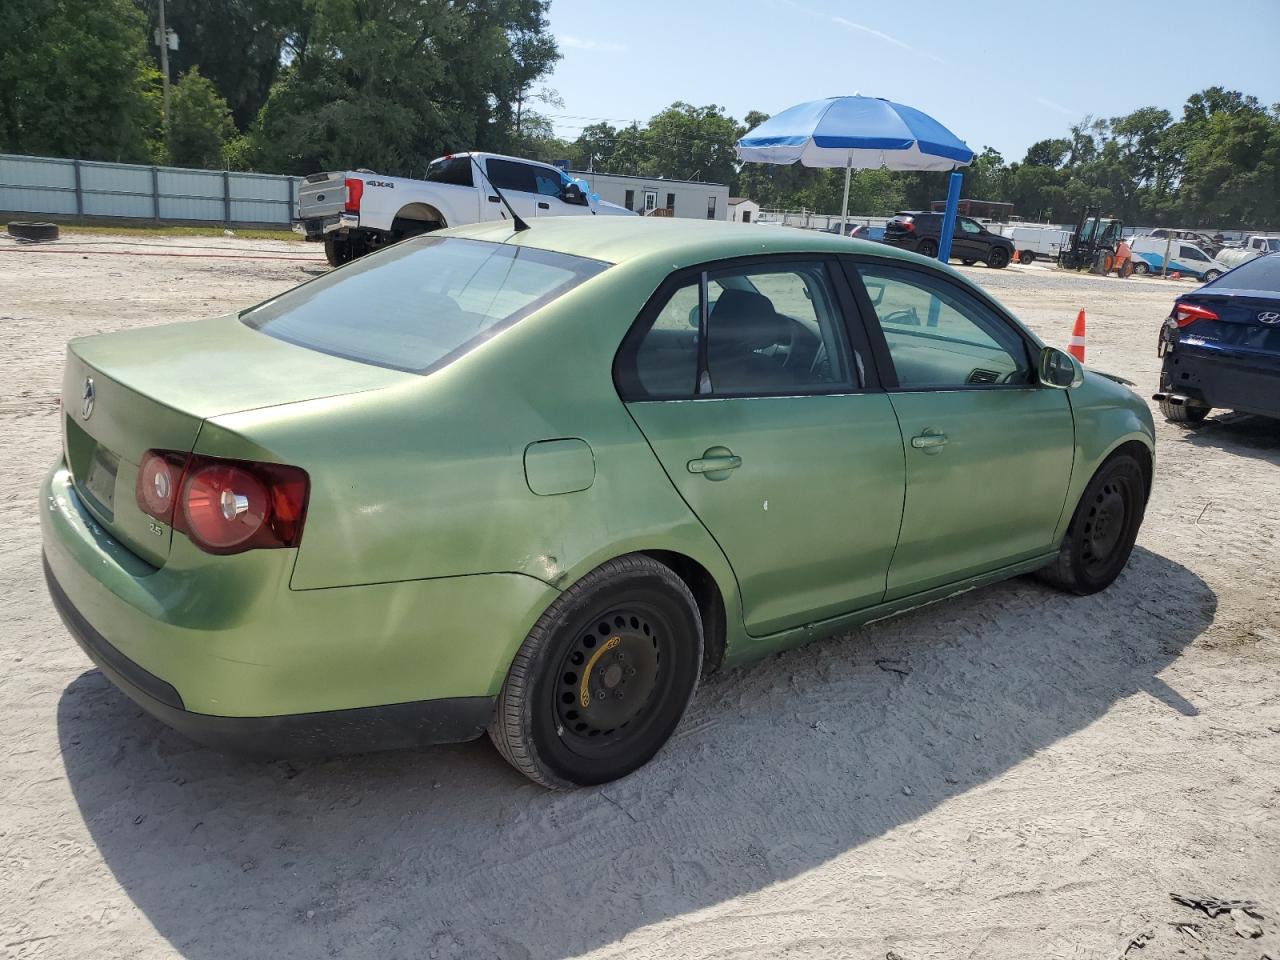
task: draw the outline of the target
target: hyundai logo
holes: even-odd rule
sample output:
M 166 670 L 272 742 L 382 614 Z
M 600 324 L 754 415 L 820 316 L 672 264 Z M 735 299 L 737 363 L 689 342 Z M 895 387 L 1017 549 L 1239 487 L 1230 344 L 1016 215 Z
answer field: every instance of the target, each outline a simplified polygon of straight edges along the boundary
M 87 420 L 91 417 L 94 410 L 96 395 L 95 385 L 91 376 L 85 379 L 82 396 L 82 419 Z
M 1257 313 L 1257 318 L 1261 323 L 1271 325 L 1280 324 L 1280 312 L 1270 311 Z

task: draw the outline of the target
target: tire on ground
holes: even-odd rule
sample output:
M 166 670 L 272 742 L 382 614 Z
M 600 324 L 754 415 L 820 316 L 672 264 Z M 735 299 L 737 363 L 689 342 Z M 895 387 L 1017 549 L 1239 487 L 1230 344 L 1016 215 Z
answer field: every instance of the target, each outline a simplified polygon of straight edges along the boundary
M 1135 455 L 1122 449 L 1103 462 L 1086 487 L 1075 510 L 1055 561 L 1036 573 L 1041 579 L 1062 590 L 1080 595 L 1096 593 L 1112 583 L 1127 563 L 1143 518 L 1147 495 L 1145 474 Z
M 1199 406 L 1182 403 L 1173 403 L 1167 400 L 1159 401 L 1161 413 L 1169 422 L 1184 423 L 1197 423 L 1203 421 L 1207 416 L 1212 408 L 1204 406 Z
M 7 231 L 9 235 L 18 239 L 33 241 L 50 241 L 59 239 L 59 226 L 53 223 L 45 222 L 35 222 L 15 221 L 7 223 Z
M 487 733 L 506 761 L 535 782 L 553 789 L 598 784 L 619 778 L 650 761 L 674 731 L 696 691 L 703 658 L 703 629 L 696 602 L 686 583 L 668 567 L 645 555 L 631 554 L 604 563 L 559 596 L 535 624 L 517 652 L 502 687 Z

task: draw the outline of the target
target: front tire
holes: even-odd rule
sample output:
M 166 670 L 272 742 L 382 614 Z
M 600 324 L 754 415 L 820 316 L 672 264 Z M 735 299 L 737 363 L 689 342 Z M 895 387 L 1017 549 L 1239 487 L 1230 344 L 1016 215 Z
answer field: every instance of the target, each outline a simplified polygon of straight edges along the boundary
M 1010 260 L 1010 254 L 1004 247 L 993 247 L 989 252 L 986 259 L 986 263 L 989 268 L 998 269 L 1002 269 L 1007 266 Z
M 1210 412 L 1212 408 L 1204 406 L 1195 406 L 1183 403 L 1177 404 L 1163 399 L 1160 403 L 1160 411 L 1167 421 L 1178 423 L 1198 423 L 1204 420 Z
M 1054 562 L 1039 572 L 1041 578 L 1059 589 L 1080 595 L 1096 593 L 1112 583 L 1127 563 L 1143 518 L 1147 493 L 1144 472 L 1134 456 L 1120 452 L 1103 463 L 1086 488 L 1073 515 L 1058 555 Z
M 487 733 L 506 761 L 535 782 L 552 789 L 601 784 L 622 777 L 649 762 L 675 730 L 697 688 L 703 656 L 703 632 L 697 604 L 686 584 L 668 567 L 644 555 L 628 555 L 605 563 L 564 592 L 537 621 L 518 651 L 506 677 Z
M 1144 261 L 1136 261 L 1133 265 L 1133 273 L 1139 276 L 1146 276 L 1150 271 L 1150 266 Z
M 1217 270 L 1209 270 L 1204 273 L 1201 278 L 1201 283 L 1208 283 L 1219 278 L 1223 274 Z

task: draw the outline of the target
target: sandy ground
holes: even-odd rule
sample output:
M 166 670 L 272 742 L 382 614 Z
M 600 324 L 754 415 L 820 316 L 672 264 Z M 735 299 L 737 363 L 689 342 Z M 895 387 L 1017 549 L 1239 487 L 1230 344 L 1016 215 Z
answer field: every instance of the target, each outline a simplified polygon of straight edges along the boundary
M 140 713 L 89 666 L 53 613 L 40 576 L 36 486 L 59 449 L 56 399 L 64 340 L 81 334 L 215 314 L 282 290 L 320 267 L 317 262 L 148 256 L 159 252 L 315 258 L 313 246 L 233 239 L 128 241 L 69 235 L 57 248 L 84 254 L 19 251 L 0 239 L 0 817 L 0 955 L 7 957 L 252 957 L 749 958 L 1118 958 L 1134 933 L 1155 934 L 1132 958 L 1280 958 L 1280 584 L 1280 425 L 1224 414 L 1191 431 L 1159 421 L 1158 480 L 1133 561 L 1115 586 L 1095 598 L 1067 598 L 1024 578 L 712 678 L 669 747 L 647 769 L 607 788 L 550 794 L 522 780 L 485 741 L 422 752 L 264 765 L 229 759 L 193 746 Z M 1148 395 L 1156 381 L 1155 332 L 1178 286 L 1167 282 L 1067 277 L 1039 267 L 992 270 L 970 271 L 1050 342 L 1065 343 L 1077 308 L 1089 311 L 1089 364 L 1129 377 Z M 1261 940 L 1236 937 L 1229 917 L 1213 920 L 1169 901 L 1170 892 L 1259 900 L 1265 915 Z

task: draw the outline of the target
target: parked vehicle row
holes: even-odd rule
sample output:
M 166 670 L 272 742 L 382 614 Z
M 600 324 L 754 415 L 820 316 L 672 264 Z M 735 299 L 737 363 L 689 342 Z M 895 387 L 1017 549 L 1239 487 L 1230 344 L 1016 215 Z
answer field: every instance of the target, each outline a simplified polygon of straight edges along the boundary
M 1145 401 L 1041 341 L 975 284 L 903 249 L 798 230 L 758 230 L 701 221 L 559 217 L 517 233 L 490 222 L 401 241 L 236 315 L 79 339 L 69 344 L 63 391 L 63 454 L 44 482 L 40 512 L 48 588 L 71 633 L 111 682 L 164 722 L 214 746 L 277 756 L 468 740 L 485 732 L 517 770 L 549 787 L 608 782 L 648 762 L 676 728 L 704 673 L 1029 571 L 1078 595 L 1105 589 L 1128 562 L 1152 482 L 1154 427 Z

